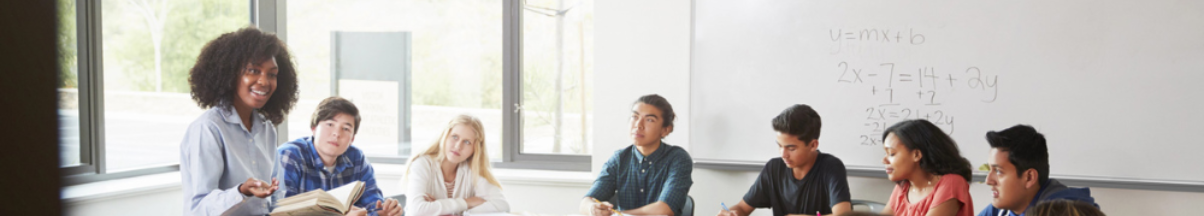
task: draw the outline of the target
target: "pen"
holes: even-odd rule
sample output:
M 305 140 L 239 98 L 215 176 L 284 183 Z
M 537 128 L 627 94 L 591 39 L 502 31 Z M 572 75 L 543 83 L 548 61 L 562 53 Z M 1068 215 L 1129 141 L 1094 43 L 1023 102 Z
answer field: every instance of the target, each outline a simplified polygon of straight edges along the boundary
M 617 215 L 621 216 L 624 215 L 620 212 L 614 209 L 609 209 Z M 593 198 L 591 197 L 592 200 L 597 203 L 601 204 L 601 202 L 595 198 Z

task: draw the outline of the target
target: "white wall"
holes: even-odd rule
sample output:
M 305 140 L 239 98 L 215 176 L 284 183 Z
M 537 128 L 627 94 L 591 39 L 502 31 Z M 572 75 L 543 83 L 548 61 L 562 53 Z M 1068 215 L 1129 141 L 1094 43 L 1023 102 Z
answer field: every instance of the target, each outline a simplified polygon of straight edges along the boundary
M 181 187 L 176 186 L 171 188 L 119 195 L 76 201 L 68 200 L 64 202 L 65 211 L 63 211 L 65 215 L 78 216 L 100 216 L 149 215 L 177 215 L 183 213 L 183 196 Z
M 679 145 L 689 149 L 690 71 L 689 64 L 690 52 L 691 0 L 644 1 L 624 0 L 608 0 L 596 2 L 596 73 L 594 82 L 595 100 L 595 152 L 593 156 L 594 174 L 614 151 L 605 149 L 617 149 L 631 144 L 626 131 L 630 105 L 638 96 L 653 93 L 661 94 L 671 102 L 679 116 L 676 129 L 665 141 L 670 144 Z M 1204 203 L 1204 193 L 1149 191 L 1106 188 L 1092 188 L 1093 195 L 1106 213 L 1112 215 L 1193 215 L 1197 204 Z M 719 202 L 738 203 L 758 173 L 695 169 L 693 175 L 694 185 L 690 193 L 696 200 L 696 212 L 700 215 L 710 215 L 720 210 Z M 886 202 L 894 184 L 881 178 L 849 177 L 852 198 Z M 987 185 L 975 183 L 971 188 L 976 212 L 987 205 L 992 197 Z M 760 210 L 756 215 L 769 215 L 770 211 Z
M 664 142 L 689 149 L 689 94 L 690 0 L 655 1 L 607 0 L 595 2 L 595 36 L 594 117 L 594 133 L 593 174 L 617 149 L 630 145 L 628 121 L 633 103 L 639 96 L 656 93 L 668 99 L 677 115 L 674 131 L 666 138 Z

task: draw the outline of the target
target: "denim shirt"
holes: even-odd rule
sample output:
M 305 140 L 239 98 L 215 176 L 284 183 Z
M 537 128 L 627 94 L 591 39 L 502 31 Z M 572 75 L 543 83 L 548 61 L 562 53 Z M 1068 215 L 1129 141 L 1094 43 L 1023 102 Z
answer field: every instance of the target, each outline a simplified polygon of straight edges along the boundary
M 235 209 L 241 213 L 261 215 L 268 213 L 269 203 L 267 199 L 246 196 L 239 192 L 238 187 L 249 178 L 253 178 L 270 183 L 274 164 L 275 147 L 277 143 L 277 133 L 273 124 L 255 110 L 252 111 L 251 129 L 247 130 L 239 116 L 231 106 L 218 106 L 209 109 L 189 125 L 180 146 L 180 171 L 182 180 L 184 208 L 184 215 L 219 215 L 230 209 Z

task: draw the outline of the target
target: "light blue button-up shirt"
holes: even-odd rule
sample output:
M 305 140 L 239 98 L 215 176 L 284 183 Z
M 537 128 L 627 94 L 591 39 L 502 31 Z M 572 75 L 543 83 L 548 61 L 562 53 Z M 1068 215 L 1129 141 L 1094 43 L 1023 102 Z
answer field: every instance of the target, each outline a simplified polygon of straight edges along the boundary
M 180 169 L 184 198 L 184 215 L 219 215 L 231 209 L 240 214 L 263 215 L 268 213 L 269 200 L 255 197 L 248 197 L 239 192 L 238 186 L 249 178 L 253 178 L 270 183 L 272 176 L 273 163 L 277 140 L 277 133 L 273 124 L 259 113 L 254 111 L 251 130 L 247 130 L 240 118 L 231 106 L 218 106 L 208 110 L 189 125 L 180 146 Z

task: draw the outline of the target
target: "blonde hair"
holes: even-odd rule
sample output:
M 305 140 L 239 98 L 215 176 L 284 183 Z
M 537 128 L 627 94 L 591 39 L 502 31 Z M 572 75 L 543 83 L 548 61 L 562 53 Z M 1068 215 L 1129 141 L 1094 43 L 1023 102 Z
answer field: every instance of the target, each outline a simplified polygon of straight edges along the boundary
M 438 139 L 434 140 L 428 149 L 410 160 L 410 164 L 423 156 L 428 156 L 433 158 L 436 163 L 440 163 L 446 158 L 445 151 L 443 151 L 443 144 L 449 136 L 452 129 L 460 125 L 469 126 L 477 135 L 477 140 L 473 140 L 474 146 L 474 153 L 467 159 L 471 176 L 471 180 L 475 184 L 478 177 L 486 179 L 489 183 L 500 188 L 502 187 L 492 174 L 490 161 L 486 149 L 484 127 L 480 120 L 474 116 L 465 114 L 461 114 L 452 119 L 442 131 Z M 407 166 L 406 176 L 409 176 L 410 166 Z

